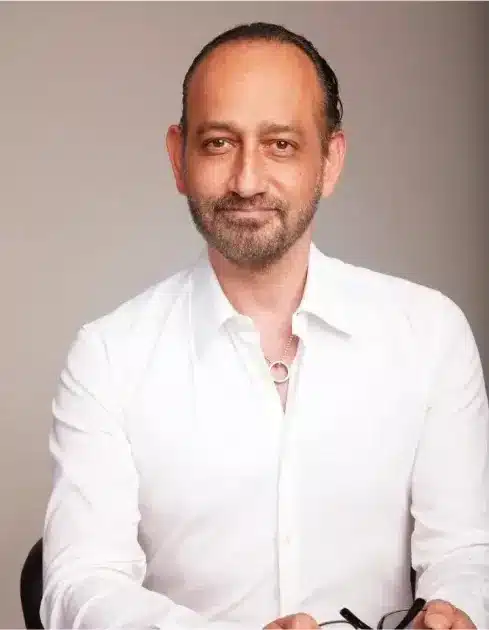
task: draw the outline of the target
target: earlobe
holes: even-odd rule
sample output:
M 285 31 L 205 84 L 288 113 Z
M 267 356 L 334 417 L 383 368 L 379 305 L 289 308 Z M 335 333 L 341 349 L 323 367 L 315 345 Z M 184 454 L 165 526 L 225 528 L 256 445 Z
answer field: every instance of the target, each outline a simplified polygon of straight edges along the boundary
M 322 191 L 322 197 L 324 198 L 328 197 L 331 193 L 331 181 L 330 172 L 331 168 L 330 157 L 330 152 L 326 158 L 325 156 L 323 168 Z
M 166 145 L 174 176 L 177 189 L 180 194 L 186 194 L 183 157 L 184 157 L 184 141 L 180 125 L 173 125 L 169 127 L 166 138 Z
M 331 195 L 335 187 L 343 169 L 346 148 L 346 144 L 344 134 L 340 131 L 333 135 L 330 140 L 328 146 L 328 154 L 324 162 L 323 179 L 323 198 Z

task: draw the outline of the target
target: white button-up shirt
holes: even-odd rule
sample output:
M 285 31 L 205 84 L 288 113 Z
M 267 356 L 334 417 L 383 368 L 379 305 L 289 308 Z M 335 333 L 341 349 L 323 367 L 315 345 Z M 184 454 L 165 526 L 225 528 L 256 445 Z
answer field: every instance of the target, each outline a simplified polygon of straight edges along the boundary
M 440 292 L 325 257 L 312 245 L 305 295 L 293 319 L 293 331 L 301 340 L 293 369 L 285 414 L 266 365 L 252 320 L 237 313 L 223 294 L 206 254 L 190 269 L 177 274 L 81 329 L 70 351 L 55 400 L 50 446 L 54 465 L 54 485 L 47 512 L 44 536 L 44 594 L 41 613 L 45 628 L 65 628 L 258 629 L 279 616 L 304 611 L 321 621 L 336 618 L 344 605 L 372 625 L 386 612 L 410 606 L 410 561 L 418 572 L 418 596 L 447 599 L 467 612 L 480 627 L 489 628 L 489 510 L 488 405 L 478 353 L 468 323 L 459 308 Z

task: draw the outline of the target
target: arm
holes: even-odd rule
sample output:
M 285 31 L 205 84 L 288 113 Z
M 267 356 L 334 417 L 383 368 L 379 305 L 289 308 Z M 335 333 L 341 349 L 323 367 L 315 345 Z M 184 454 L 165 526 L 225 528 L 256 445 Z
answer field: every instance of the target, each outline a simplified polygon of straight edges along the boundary
M 423 434 L 420 443 L 413 472 L 412 499 L 412 512 L 415 524 L 412 539 L 412 551 L 413 565 L 418 574 L 417 595 L 428 600 L 439 599 L 448 601 L 469 615 L 478 628 L 487 628 L 489 623 L 489 411 L 481 364 L 474 338 L 464 315 L 449 299 L 445 298 L 439 322 L 438 360 L 429 392 L 429 401 Z
M 195 612 L 175 603 L 165 596 L 142 587 L 146 569 L 146 559 L 137 539 L 139 518 L 138 501 L 138 476 L 121 422 L 122 404 L 114 390 L 113 374 L 105 347 L 94 332 L 84 328 L 80 332 L 70 352 L 53 405 L 54 422 L 50 438 L 50 449 L 54 467 L 53 487 L 47 510 L 44 534 L 44 592 L 41 607 L 41 617 L 45 628 L 159 628 L 171 630 L 188 630 L 192 628 L 206 628 L 218 630 L 232 630 L 236 625 L 219 622 L 211 623 Z

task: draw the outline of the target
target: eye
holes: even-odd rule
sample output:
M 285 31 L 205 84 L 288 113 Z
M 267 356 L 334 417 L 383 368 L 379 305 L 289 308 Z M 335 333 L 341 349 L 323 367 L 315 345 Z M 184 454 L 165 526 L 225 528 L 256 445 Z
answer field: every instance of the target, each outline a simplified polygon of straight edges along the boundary
M 277 148 L 281 150 L 285 150 L 290 146 L 291 146 L 287 141 L 283 140 L 277 140 L 276 143 Z
M 278 139 L 271 142 L 271 147 L 277 155 L 281 155 L 285 156 L 290 155 L 295 151 L 294 145 L 290 142 L 286 140 L 282 139 Z
M 205 141 L 203 145 L 205 149 L 211 152 L 219 152 L 227 148 L 228 141 L 224 138 L 212 138 Z

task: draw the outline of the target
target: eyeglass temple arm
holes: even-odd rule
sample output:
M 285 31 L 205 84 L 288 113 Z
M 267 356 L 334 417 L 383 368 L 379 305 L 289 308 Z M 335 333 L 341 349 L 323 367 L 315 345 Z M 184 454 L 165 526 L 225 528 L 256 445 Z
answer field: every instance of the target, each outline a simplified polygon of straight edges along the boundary
M 372 628 L 368 625 L 362 621 L 347 608 L 343 608 L 339 611 L 341 616 L 358 630 L 372 630 Z
M 414 600 L 414 601 L 411 607 L 407 612 L 405 616 L 399 624 L 397 625 L 396 630 L 406 629 L 407 627 L 424 607 L 426 603 L 426 599 L 418 598 Z
M 414 619 L 417 615 L 424 607 L 426 603 L 426 600 L 421 598 L 416 598 L 405 616 L 397 626 L 395 630 L 405 629 Z M 372 630 L 372 628 L 362 621 L 347 608 L 340 609 L 340 615 L 349 623 L 358 630 Z M 327 626 L 330 622 L 326 622 L 319 624 L 319 627 Z

